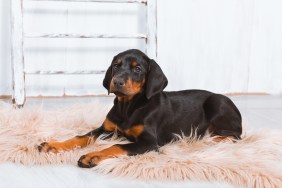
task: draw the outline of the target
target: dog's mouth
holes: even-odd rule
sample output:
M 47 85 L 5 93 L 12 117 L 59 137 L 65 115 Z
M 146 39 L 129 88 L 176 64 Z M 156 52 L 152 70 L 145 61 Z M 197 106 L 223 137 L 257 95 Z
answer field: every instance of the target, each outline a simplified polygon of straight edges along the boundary
M 122 92 L 118 91 L 113 91 L 112 94 L 113 92 L 116 96 L 121 97 L 128 96 L 128 95 Z
M 114 93 L 117 97 L 128 97 L 133 96 L 142 91 L 142 86 L 144 85 L 144 81 L 141 83 L 135 82 L 134 80 L 133 82 L 131 78 L 125 81 L 127 82 L 123 84 L 125 85 L 118 85 L 113 83 L 113 79 L 111 82 L 110 87 L 110 93 Z

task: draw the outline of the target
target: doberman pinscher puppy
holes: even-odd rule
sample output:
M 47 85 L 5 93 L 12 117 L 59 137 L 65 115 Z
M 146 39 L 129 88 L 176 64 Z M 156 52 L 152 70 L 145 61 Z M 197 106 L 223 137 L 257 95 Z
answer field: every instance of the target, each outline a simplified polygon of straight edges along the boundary
M 92 152 L 82 156 L 78 162 L 78 166 L 86 168 L 94 167 L 103 160 L 121 155 L 135 155 L 144 153 L 148 151 L 157 150 L 161 146 L 174 140 L 176 134 L 189 136 L 194 135 L 201 137 L 208 131 L 212 135 L 216 135 L 217 142 L 225 138 L 239 139 L 242 132 L 241 116 L 239 111 L 231 100 L 225 96 L 202 90 L 188 90 L 172 92 L 163 92 L 164 88 L 167 86 L 168 82 L 166 77 L 157 63 L 142 52 L 135 49 L 131 49 L 118 54 L 114 57 L 112 62 L 106 73 L 103 84 L 109 93 L 113 93 L 117 96 L 114 101 L 114 105 L 107 115 L 102 125 L 98 128 L 82 136 L 78 136 L 74 138 L 61 142 L 44 142 L 38 146 L 39 152 L 51 152 L 55 153 L 66 150 L 70 150 L 79 147 L 84 147 L 88 145 L 90 140 L 94 140 L 102 134 L 107 133 L 118 132 L 132 142 L 128 144 L 117 144 L 103 150 Z

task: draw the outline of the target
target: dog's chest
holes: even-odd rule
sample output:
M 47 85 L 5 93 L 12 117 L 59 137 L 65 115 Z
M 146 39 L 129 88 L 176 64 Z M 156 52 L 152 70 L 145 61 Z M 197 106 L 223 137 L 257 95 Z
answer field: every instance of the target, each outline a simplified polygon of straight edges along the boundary
M 130 140 L 137 140 L 140 135 L 144 132 L 144 125 L 140 124 L 133 124 L 128 122 L 124 122 L 119 125 L 117 125 L 117 130 L 123 135 Z

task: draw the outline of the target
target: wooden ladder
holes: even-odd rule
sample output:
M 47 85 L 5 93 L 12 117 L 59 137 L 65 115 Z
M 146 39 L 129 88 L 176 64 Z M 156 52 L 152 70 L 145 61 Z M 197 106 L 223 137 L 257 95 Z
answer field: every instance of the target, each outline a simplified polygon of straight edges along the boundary
M 22 107 L 24 105 L 26 96 L 25 85 L 25 75 L 32 74 L 40 75 L 63 74 L 67 75 L 72 74 L 104 74 L 106 70 L 94 70 L 72 71 L 49 71 L 39 70 L 33 71 L 25 70 L 24 61 L 24 39 L 27 38 L 117 38 L 142 39 L 146 40 L 146 52 L 149 57 L 156 59 L 157 57 L 157 0 L 28 0 L 31 1 L 55 1 L 76 2 L 80 2 L 113 3 L 132 3 L 145 4 L 147 13 L 147 33 L 143 34 L 93 34 L 89 35 L 77 34 L 59 33 L 41 34 L 25 33 L 23 30 L 23 1 L 27 0 L 11 0 L 11 35 L 12 53 L 11 58 L 12 64 L 13 86 L 13 93 L 12 98 L 13 104 L 18 107 Z

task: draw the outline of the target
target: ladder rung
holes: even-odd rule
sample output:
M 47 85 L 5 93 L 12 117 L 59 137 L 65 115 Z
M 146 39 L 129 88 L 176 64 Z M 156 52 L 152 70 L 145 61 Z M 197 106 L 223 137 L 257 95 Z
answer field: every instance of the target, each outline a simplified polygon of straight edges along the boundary
M 145 39 L 148 37 L 144 34 L 92 34 L 88 35 L 76 34 L 66 34 L 60 33 L 62 34 L 25 34 L 24 36 L 28 38 L 125 38 L 123 39 L 130 38 L 141 39 Z
M 57 2 L 61 1 L 66 2 L 89 2 L 104 3 L 141 3 L 146 4 L 147 2 L 147 0 L 25 0 L 26 1 L 51 1 L 55 2 L 57 1 Z
M 25 74 L 34 75 L 67 75 L 82 74 L 86 75 L 87 74 L 104 74 L 105 72 L 105 70 L 88 70 L 72 71 L 42 71 L 39 70 L 35 71 L 24 71 Z

